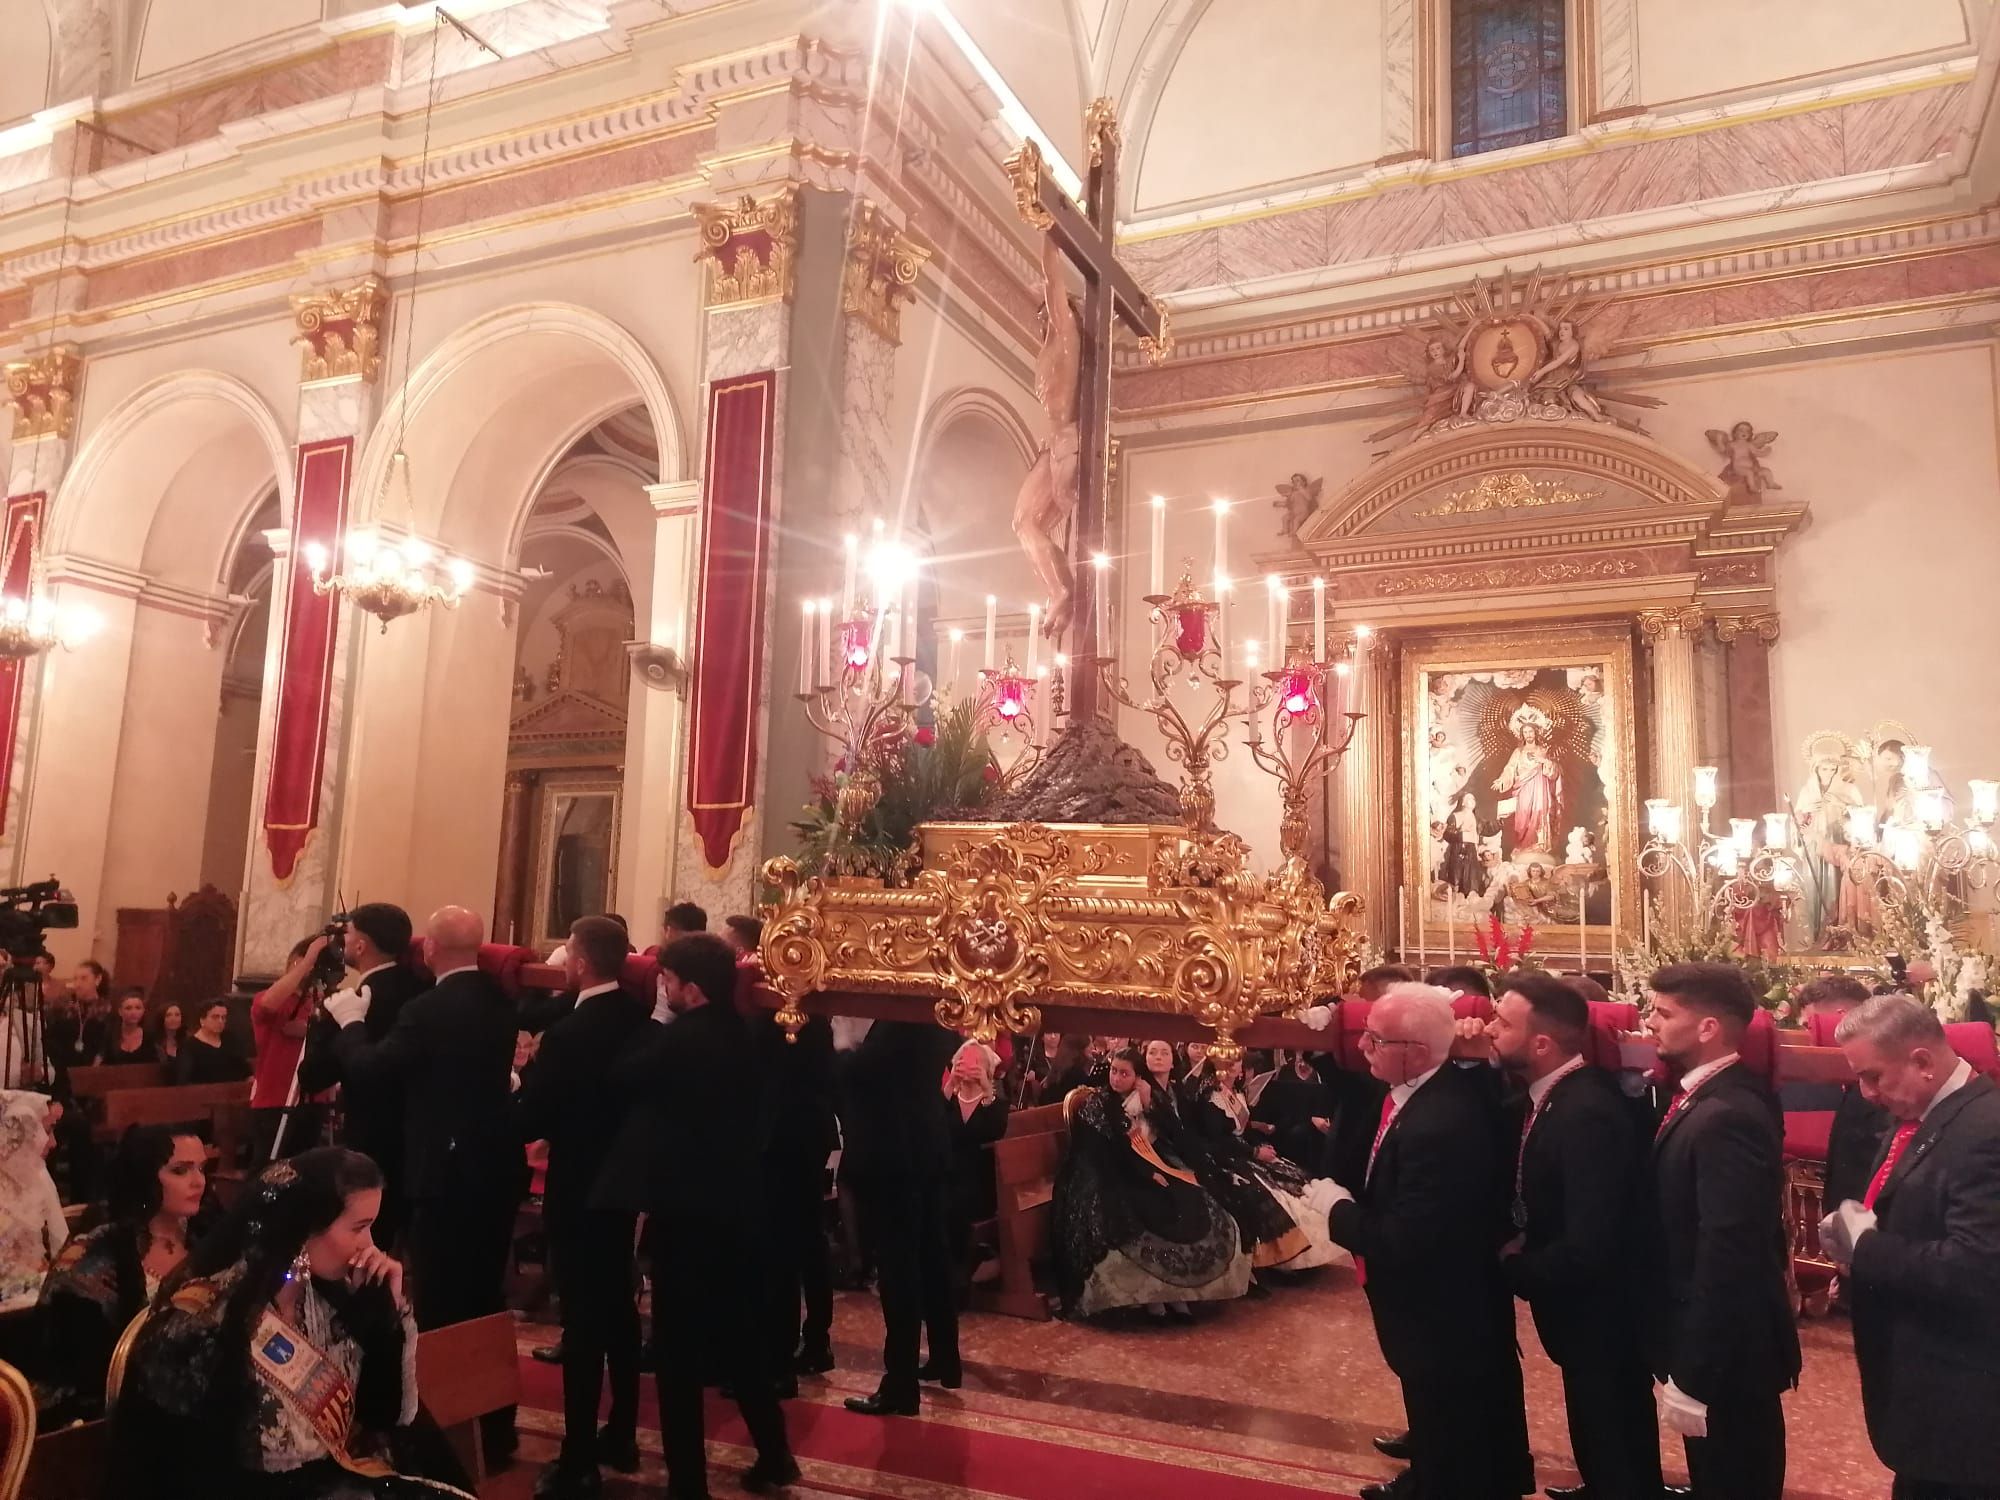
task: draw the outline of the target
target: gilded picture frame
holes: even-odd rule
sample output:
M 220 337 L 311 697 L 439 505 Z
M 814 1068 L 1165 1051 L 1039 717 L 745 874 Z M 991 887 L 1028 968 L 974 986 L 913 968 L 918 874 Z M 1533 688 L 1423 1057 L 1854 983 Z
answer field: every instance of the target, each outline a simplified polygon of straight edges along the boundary
M 533 882 L 532 904 L 529 909 L 530 945 L 545 951 L 568 939 L 567 923 L 552 920 L 552 908 L 557 904 L 566 826 L 579 813 L 587 814 L 591 830 L 599 835 L 589 840 L 590 864 L 602 867 L 589 877 L 592 887 L 601 879 L 603 898 L 594 911 L 581 908 L 593 904 L 585 899 L 574 915 L 590 915 L 611 909 L 617 878 L 622 812 L 623 780 L 591 770 L 574 774 L 552 773 L 538 788 L 539 803 L 530 871 Z
M 1400 952 L 1429 964 L 1478 959 L 1476 931 L 1498 914 L 1510 942 L 1532 924 L 1535 954 L 1554 967 L 1609 970 L 1616 946 L 1634 943 L 1642 925 L 1637 869 L 1637 720 L 1632 633 L 1623 622 L 1428 633 L 1402 642 L 1401 865 L 1397 929 Z

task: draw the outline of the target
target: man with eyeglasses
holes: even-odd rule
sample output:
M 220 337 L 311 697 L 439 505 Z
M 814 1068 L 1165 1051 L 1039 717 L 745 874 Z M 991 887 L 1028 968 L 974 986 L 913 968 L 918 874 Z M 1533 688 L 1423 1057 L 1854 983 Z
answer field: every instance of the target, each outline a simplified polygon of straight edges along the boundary
M 1498 1251 L 1507 1237 L 1495 1119 L 1487 1091 L 1448 1064 L 1456 1028 L 1449 992 L 1433 986 L 1405 982 L 1391 986 L 1370 1010 L 1362 1041 L 1372 1075 L 1388 1086 L 1361 1184 L 1353 1195 L 1343 1189 L 1329 1216 L 1333 1239 L 1351 1251 L 1367 1293 L 1383 1357 L 1400 1381 L 1409 1427 L 1410 1468 L 1391 1482 L 1362 1487 L 1361 1500 L 1507 1500 L 1532 1490 L 1532 1463 L 1491 1392 L 1520 1382 L 1510 1295 L 1499 1273 Z

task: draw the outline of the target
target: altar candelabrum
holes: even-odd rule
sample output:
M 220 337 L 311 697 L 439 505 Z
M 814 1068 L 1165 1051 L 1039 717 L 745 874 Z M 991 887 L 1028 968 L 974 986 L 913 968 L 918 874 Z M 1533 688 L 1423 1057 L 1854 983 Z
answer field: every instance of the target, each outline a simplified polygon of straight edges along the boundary
M 1280 846 L 1287 860 L 1304 859 L 1308 839 L 1307 806 L 1313 780 L 1329 762 L 1339 759 L 1350 746 L 1363 714 L 1352 711 L 1339 715 L 1345 721 L 1337 739 L 1329 736 L 1331 716 L 1326 707 L 1326 687 L 1337 671 L 1331 663 L 1313 661 L 1303 649 L 1264 675 L 1262 684 L 1252 681 L 1246 719 L 1246 745 L 1255 764 L 1278 780 L 1281 802 Z M 1270 713 L 1270 733 L 1267 740 L 1263 727 L 1266 710 Z
M 1143 701 L 1135 700 L 1110 655 L 1101 657 L 1097 664 L 1109 696 L 1121 705 L 1152 716 L 1161 731 L 1168 759 L 1183 767 L 1187 774 L 1179 792 L 1185 826 L 1199 834 L 1213 834 L 1215 804 L 1211 767 L 1228 756 L 1228 722 L 1246 711 L 1235 704 L 1240 681 L 1224 676 L 1224 655 L 1214 631 L 1221 607 L 1217 599 L 1205 599 L 1185 570 L 1172 594 L 1143 596 L 1160 636 L 1148 669 L 1153 694 Z M 1214 699 L 1196 719 L 1184 714 L 1171 695 L 1174 677 L 1185 671 L 1189 688 L 1198 690 L 1206 683 Z
M 1686 837 L 1684 806 L 1665 797 L 1646 800 L 1648 841 L 1637 856 L 1641 874 L 1656 880 L 1675 879 L 1685 881 L 1692 903 L 1705 925 L 1745 918 L 1762 904 L 1775 902 L 1783 923 L 1806 887 L 1807 871 L 1797 849 L 1792 819 L 1787 812 L 1766 813 L 1763 818 L 1732 818 L 1728 834 L 1719 834 L 1710 826 L 1717 799 L 1718 769 L 1698 766 L 1694 772 L 1694 800 L 1702 821 L 1691 843 Z
M 911 719 L 932 693 L 928 678 L 917 670 L 914 658 L 896 655 L 885 667 L 878 656 L 881 621 L 863 610 L 836 625 L 837 657 L 831 667 L 832 682 L 820 682 L 796 694 L 812 727 L 839 746 L 846 776 L 835 797 L 836 821 L 843 835 L 852 838 L 879 800 L 882 790 L 881 774 L 886 758 L 908 739 Z M 814 676 L 824 675 L 829 669 L 823 657 Z
M 1954 819 L 1950 796 L 1941 782 L 1931 784 L 1928 746 L 1904 746 L 1905 781 L 1924 783 L 1910 797 L 1914 817 L 1882 827 L 1874 806 L 1851 807 L 1847 812 L 1848 879 L 1868 882 L 1879 899 L 1903 907 L 1916 900 L 1950 920 L 1967 902 L 1967 893 L 2000 883 L 2000 845 L 1996 845 L 1994 826 L 2000 819 L 2000 781 L 1970 780 L 1971 810 L 1966 819 Z
M 973 709 L 976 730 L 995 735 L 1003 745 L 1018 735 L 1022 746 L 1011 762 L 1001 768 L 997 791 L 1011 790 L 1040 763 L 1047 740 L 1048 721 L 1059 713 L 1060 677 L 1022 672 L 1009 649 L 999 668 L 981 668 Z M 1049 691 L 1047 712 L 1037 714 L 1044 688 Z

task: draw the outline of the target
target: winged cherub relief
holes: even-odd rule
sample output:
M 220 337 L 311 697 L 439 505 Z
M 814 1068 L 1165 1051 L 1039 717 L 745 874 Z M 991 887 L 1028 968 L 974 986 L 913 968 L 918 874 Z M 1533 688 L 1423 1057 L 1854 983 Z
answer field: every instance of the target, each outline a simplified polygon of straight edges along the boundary
M 1757 432 L 1750 421 L 1738 421 L 1726 432 L 1720 429 L 1709 429 L 1706 434 L 1708 441 L 1725 463 L 1717 475 L 1729 485 L 1732 499 L 1755 500 L 1766 492 L 1783 489 L 1772 472 L 1762 461 L 1779 435 L 1776 431 Z
M 1278 484 L 1275 488 L 1279 498 L 1274 504 L 1280 512 L 1282 535 L 1287 539 L 1296 540 L 1303 525 L 1318 510 L 1324 479 L 1310 479 L 1303 473 L 1294 471 L 1288 482 Z

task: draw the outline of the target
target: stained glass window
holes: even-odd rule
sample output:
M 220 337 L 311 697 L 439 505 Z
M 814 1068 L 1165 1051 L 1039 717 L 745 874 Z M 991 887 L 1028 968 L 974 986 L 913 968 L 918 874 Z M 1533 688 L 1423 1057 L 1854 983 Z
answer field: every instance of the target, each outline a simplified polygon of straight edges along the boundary
M 1567 130 L 1565 0 L 1453 0 L 1451 11 L 1452 105 L 1452 156 L 1467 156 L 1563 135 Z

